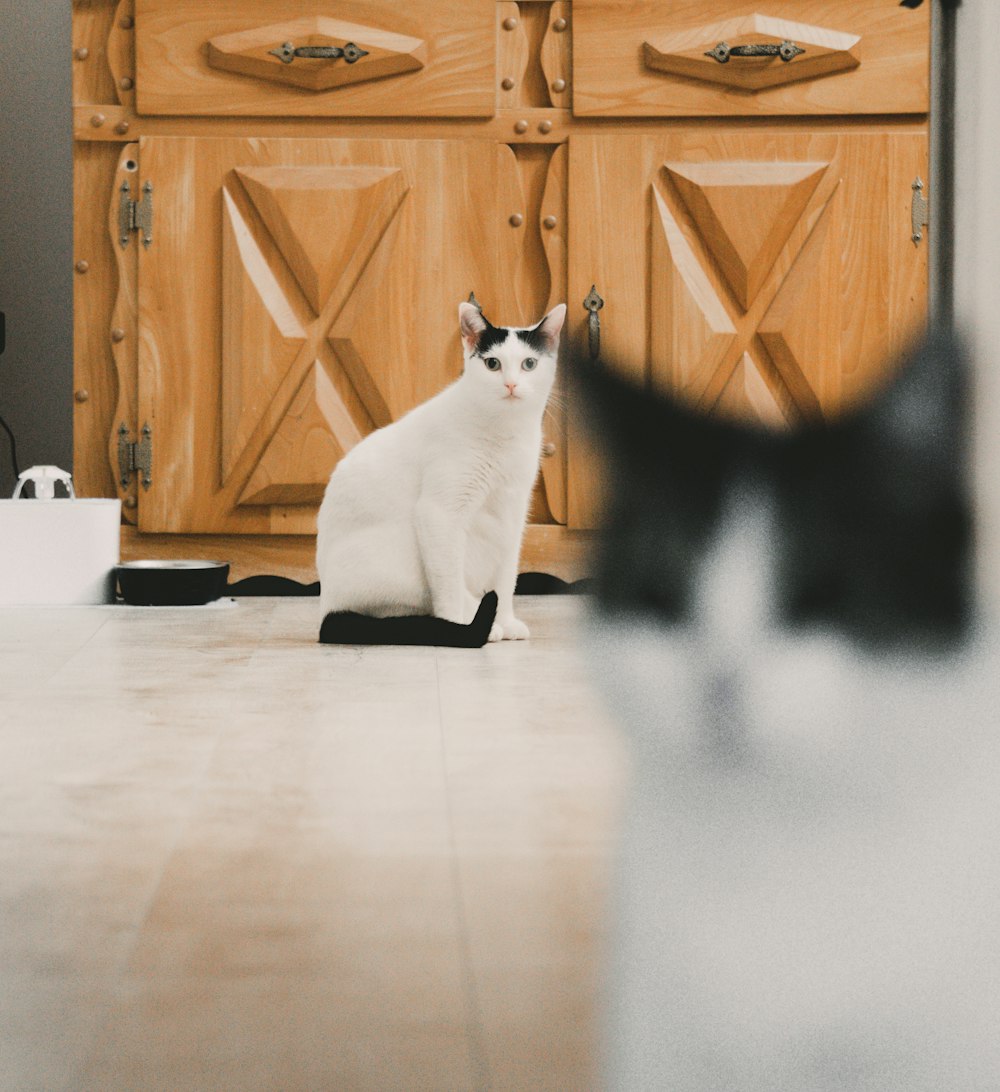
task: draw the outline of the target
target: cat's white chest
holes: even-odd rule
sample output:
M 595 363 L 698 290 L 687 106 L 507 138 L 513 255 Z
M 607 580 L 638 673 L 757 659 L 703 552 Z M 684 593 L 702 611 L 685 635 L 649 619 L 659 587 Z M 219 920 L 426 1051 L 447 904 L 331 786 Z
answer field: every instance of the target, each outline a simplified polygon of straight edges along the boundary
M 760 631 L 745 643 L 761 655 L 733 655 L 730 672 L 714 675 L 719 658 L 693 633 L 669 632 L 634 620 L 629 624 L 595 623 L 588 636 L 590 659 L 630 741 L 636 759 L 621 848 L 619 921 L 615 945 L 613 1087 L 689 1090 L 905 1089 L 909 1092 L 990 1088 L 1000 1067 L 996 1036 L 980 1027 L 1000 1006 L 1000 953 L 992 941 L 1000 878 L 994 848 L 1000 835 L 1000 811 L 995 792 L 1000 755 L 994 726 L 1000 649 L 979 647 L 949 662 L 866 657 L 830 638 L 809 644 Z

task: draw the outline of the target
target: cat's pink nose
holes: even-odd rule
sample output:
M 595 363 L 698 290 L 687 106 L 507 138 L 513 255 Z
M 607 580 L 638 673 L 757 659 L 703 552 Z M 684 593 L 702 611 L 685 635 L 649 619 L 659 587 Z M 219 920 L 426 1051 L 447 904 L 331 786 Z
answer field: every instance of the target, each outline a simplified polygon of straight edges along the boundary
M 517 383 L 504 383 L 508 391 L 510 396 L 513 396 L 517 385 Z

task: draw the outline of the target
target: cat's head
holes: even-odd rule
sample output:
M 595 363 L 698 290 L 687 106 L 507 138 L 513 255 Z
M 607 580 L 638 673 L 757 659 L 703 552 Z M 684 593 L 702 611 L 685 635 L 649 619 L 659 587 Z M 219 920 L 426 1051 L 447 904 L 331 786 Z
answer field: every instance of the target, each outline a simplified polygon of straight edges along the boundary
M 774 620 L 782 627 L 827 625 L 860 643 L 905 646 L 947 643 L 964 634 L 970 615 L 971 508 L 965 472 L 964 361 L 961 345 L 947 331 L 934 331 L 895 371 L 894 377 L 868 404 L 829 424 L 781 434 L 700 415 L 665 396 L 624 380 L 620 371 L 579 360 L 574 366 L 609 473 L 609 503 L 598 564 L 598 600 L 607 610 L 646 614 L 664 625 L 683 625 L 693 618 L 694 592 L 734 498 L 754 496 L 770 510 L 771 557 L 757 559 L 772 568 Z
M 508 412 L 545 402 L 554 383 L 560 335 L 566 312 L 566 304 L 558 304 L 532 327 L 494 327 L 475 303 L 463 302 L 459 305 L 459 316 L 464 355 L 464 380 L 483 402 Z
M 972 633 L 972 511 L 966 472 L 963 351 L 948 332 L 931 334 L 869 403 L 833 422 L 781 433 L 705 416 L 613 368 L 577 355 L 569 370 L 589 414 L 593 446 L 604 464 L 606 505 L 595 563 L 594 608 L 582 632 L 596 682 L 645 755 L 639 766 L 675 771 L 719 764 L 764 775 L 800 762 L 821 780 L 827 770 L 846 769 L 876 717 L 885 720 L 886 694 L 906 694 L 906 684 L 887 691 L 885 679 L 940 679 Z

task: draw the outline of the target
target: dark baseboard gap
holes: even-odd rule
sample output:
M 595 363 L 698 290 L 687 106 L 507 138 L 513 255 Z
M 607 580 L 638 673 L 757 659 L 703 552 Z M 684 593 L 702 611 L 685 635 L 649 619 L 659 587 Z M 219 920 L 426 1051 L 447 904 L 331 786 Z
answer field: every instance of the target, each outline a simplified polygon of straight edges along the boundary
M 318 596 L 320 588 L 319 582 L 304 584 L 286 577 L 270 575 L 255 575 L 229 584 L 225 593 L 231 596 L 296 597 Z M 519 595 L 548 595 L 581 594 L 588 592 L 590 581 L 586 579 L 569 582 L 550 574 L 537 572 L 527 572 L 519 575 L 515 591 Z
M 304 584 L 286 577 L 270 575 L 256 575 L 228 584 L 227 594 L 234 596 L 293 597 L 319 596 L 320 586 L 318 581 L 308 584 Z

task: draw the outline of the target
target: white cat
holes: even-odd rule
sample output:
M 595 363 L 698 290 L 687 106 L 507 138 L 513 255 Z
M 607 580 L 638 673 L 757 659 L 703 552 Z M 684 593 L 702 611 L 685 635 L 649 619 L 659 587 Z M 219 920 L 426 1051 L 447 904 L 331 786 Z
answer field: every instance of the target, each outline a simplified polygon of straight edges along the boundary
M 490 640 L 527 638 L 529 628 L 514 615 L 513 597 L 521 542 L 540 456 L 543 414 L 555 379 L 559 337 L 567 309 L 557 304 L 534 328 L 492 327 L 475 304 L 461 303 L 459 311 L 465 370 L 457 381 L 392 424 L 371 434 L 341 460 L 330 479 L 318 517 L 317 561 L 323 613 L 350 611 L 377 618 L 426 614 L 465 626 L 471 621 L 485 592 L 496 591 L 499 602 Z
M 590 401 L 615 483 L 597 568 L 595 606 L 583 634 L 591 672 L 622 729 L 633 762 L 622 817 L 607 995 L 604 1087 L 613 1092 L 984 1092 L 1000 1088 L 1000 802 L 1000 626 L 976 615 L 968 575 L 972 543 L 964 457 L 961 353 L 938 333 L 865 410 L 824 429 L 776 436 L 695 417 L 643 388 L 596 377 Z

